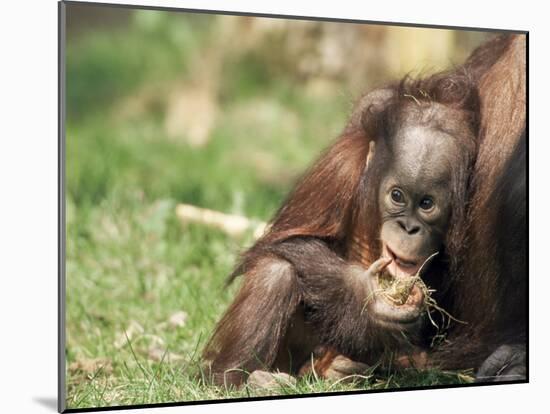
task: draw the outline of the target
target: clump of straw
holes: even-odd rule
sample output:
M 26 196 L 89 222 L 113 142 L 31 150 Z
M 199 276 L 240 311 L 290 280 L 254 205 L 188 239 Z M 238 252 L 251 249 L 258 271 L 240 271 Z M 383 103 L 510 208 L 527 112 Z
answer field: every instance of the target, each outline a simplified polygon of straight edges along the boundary
M 417 275 L 402 279 L 393 278 L 388 272 L 386 272 L 379 276 L 379 284 L 381 288 L 377 293 L 383 295 L 385 299 L 396 305 L 401 305 L 405 304 L 411 293 L 414 286 L 423 283 L 421 278 Z
M 421 277 L 422 272 L 429 261 L 439 253 L 437 251 L 426 259 L 415 275 L 405 278 L 395 278 L 386 271 L 382 273 L 378 276 L 378 283 L 380 288 L 370 294 L 366 301 L 365 306 L 377 295 L 381 296 L 389 302 L 397 306 L 404 305 L 407 301 L 412 291 L 415 286 L 419 288 L 423 295 L 422 307 L 426 312 L 431 324 L 440 332 L 442 328 L 447 329 L 452 321 L 464 324 L 467 323 L 454 317 L 447 311 L 438 305 L 437 301 L 432 296 L 436 289 L 429 289 Z M 440 327 L 433 319 L 432 314 L 434 310 L 440 313 L 443 321 L 444 327 Z

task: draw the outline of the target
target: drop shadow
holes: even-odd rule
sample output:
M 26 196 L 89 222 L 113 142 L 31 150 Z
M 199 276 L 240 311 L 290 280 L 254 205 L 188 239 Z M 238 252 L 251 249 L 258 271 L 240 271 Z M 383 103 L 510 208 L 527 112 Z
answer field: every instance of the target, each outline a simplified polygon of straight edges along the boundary
M 44 407 L 49 409 L 53 411 L 53 412 L 57 412 L 57 398 L 53 397 L 33 397 L 33 401 L 43 406 Z

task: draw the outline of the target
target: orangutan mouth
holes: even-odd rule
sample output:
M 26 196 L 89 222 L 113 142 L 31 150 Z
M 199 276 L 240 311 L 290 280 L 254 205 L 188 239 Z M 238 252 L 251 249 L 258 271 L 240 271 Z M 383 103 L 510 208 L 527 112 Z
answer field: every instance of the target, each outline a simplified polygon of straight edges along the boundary
M 397 253 L 386 244 L 384 244 L 383 256 L 390 258 L 392 261 L 387 269 L 390 274 L 395 278 L 409 277 L 417 274 L 424 261 L 424 260 L 420 258 L 416 258 L 404 257 L 404 255 Z

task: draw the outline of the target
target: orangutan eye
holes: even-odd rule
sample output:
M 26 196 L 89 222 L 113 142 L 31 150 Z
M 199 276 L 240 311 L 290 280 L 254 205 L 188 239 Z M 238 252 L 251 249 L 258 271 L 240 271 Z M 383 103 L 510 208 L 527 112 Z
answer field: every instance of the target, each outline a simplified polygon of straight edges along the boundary
M 421 200 L 419 205 L 421 209 L 427 211 L 431 210 L 434 206 L 434 203 L 432 199 L 428 197 L 426 197 Z
M 391 192 L 391 200 L 398 204 L 403 204 L 404 202 L 404 196 L 402 192 L 398 189 L 393 189 Z

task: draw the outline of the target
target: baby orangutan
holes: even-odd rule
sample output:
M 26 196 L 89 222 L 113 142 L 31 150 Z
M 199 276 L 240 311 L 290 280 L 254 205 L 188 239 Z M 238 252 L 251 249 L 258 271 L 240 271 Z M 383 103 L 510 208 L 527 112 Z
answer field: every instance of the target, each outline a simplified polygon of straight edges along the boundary
M 427 305 L 442 301 L 449 268 L 458 247 L 456 233 L 463 225 L 468 176 L 475 155 L 478 103 L 476 89 L 461 72 L 415 80 L 405 79 L 397 85 L 371 92 L 361 99 L 340 137 L 301 180 L 275 216 L 268 231 L 246 252 L 231 278 L 241 275 L 245 278 L 235 299 L 220 321 L 204 352 L 213 383 L 239 385 L 255 370 L 276 371 L 296 375 L 311 368 L 311 359 L 326 362 L 316 374 L 324 376 L 345 366 L 354 371 L 377 363 L 390 353 L 412 354 L 432 338 L 424 330 L 429 324 Z M 325 357 L 327 348 L 340 358 Z

